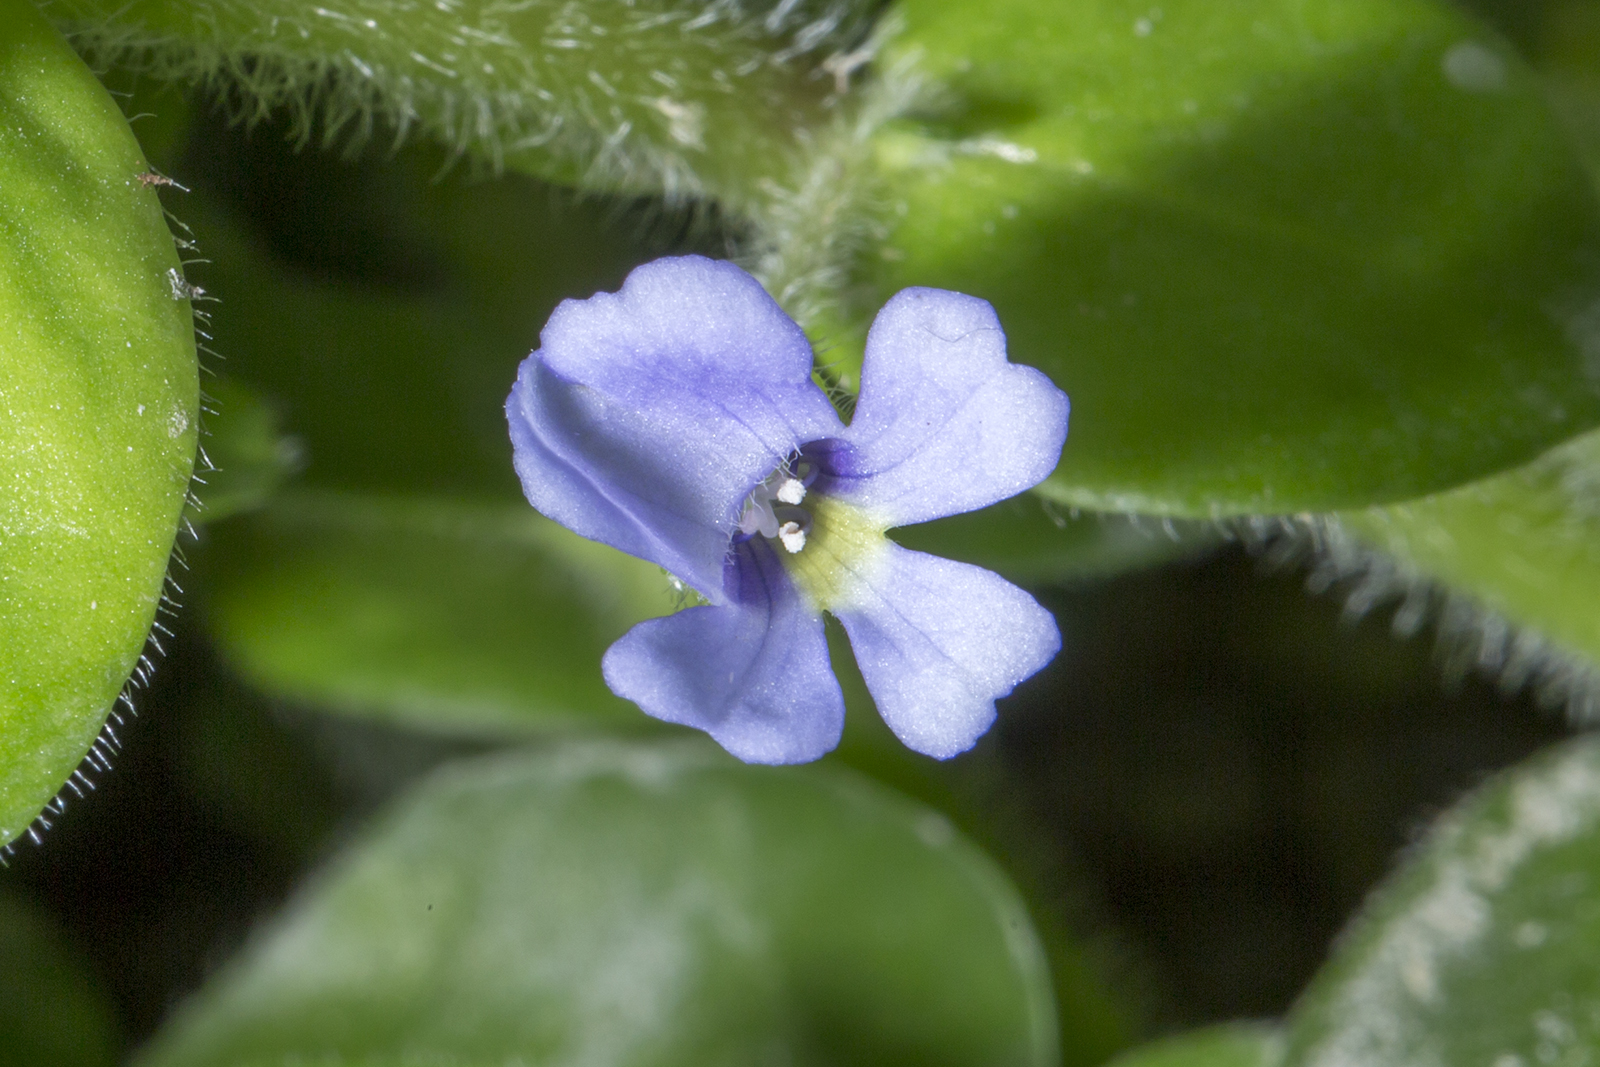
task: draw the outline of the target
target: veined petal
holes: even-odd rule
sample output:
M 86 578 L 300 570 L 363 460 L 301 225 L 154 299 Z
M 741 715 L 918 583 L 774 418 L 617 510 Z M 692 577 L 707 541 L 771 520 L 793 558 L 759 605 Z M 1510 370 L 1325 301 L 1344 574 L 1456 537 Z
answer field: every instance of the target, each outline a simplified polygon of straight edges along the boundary
M 875 319 L 866 342 L 861 389 L 853 421 L 826 455 L 834 493 L 878 514 L 888 526 L 906 525 L 980 508 L 1022 492 L 1043 480 L 1056 467 L 1066 434 L 1069 406 L 1067 396 L 1037 369 L 1007 362 L 1004 335 L 992 307 L 981 299 L 938 289 L 909 288 L 892 297 Z
M 826 397 L 810 380 L 811 349 L 803 334 L 753 278 L 732 264 L 693 256 L 653 261 L 632 271 L 619 292 L 560 304 L 541 333 L 541 347 L 524 361 L 507 405 L 517 471 L 529 501 L 543 513 L 583 535 L 660 564 L 718 603 L 726 548 L 745 496 L 778 462 L 805 441 L 839 432 L 840 424 Z
M 845 713 L 842 693 L 830 665 L 821 613 L 803 601 L 767 542 L 757 538 L 737 544 L 728 565 L 729 576 L 726 605 L 696 607 L 638 624 L 609 648 L 601 663 L 605 680 L 613 691 L 656 718 L 704 730 L 731 753 L 745 762 L 775 764 L 814 761 L 838 745 Z
M 995 719 L 994 701 L 1048 664 L 1060 649 L 1060 635 L 1053 616 L 1024 591 L 987 570 L 890 545 L 872 555 L 852 586 L 849 600 L 829 607 L 846 628 L 856 660 L 885 722 L 908 747 L 936 758 L 948 758 L 970 748 Z

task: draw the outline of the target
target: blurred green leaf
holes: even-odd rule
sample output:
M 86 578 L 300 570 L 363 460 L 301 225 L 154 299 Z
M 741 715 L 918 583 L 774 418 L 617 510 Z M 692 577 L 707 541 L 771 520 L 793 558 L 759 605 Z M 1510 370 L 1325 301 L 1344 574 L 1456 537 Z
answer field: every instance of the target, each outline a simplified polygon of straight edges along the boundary
M 1401 561 L 1402 565 L 1471 597 L 1476 604 L 1532 631 L 1519 637 L 1526 654 L 1537 656 L 1548 651 L 1536 637 L 1553 640 L 1558 647 L 1600 661 L 1600 463 L 1600 433 L 1591 433 L 1555 450 L 1524 468 L 1421 500 L 1339 515 L 1340 522 L 1357 536 Z M 1505 661 L 1514 650 L 1490 650 L 1493 656 Z
M 196 190 L 179 205 L 208 262 L 196 264 L 193 275 L 219 300 L 211 319 L 212 340 L 230 379 L 257 393 L 282 420 L 283 430 L 302 444 L 305 481 L 319 486 L 366 492 L 445 493 L 508 501 L 520 500 L 503 409 L 518 363 L 538 344 L 538 332 L 559 300 L 617 286 L 642 253 L 614 204 L 578 201 L 529 179 L 482 180 L 456 169 L 440 179 L 441 153 L 423 148 L 353 163 L 316 152 L 295 153 L 265 128 L 246 140 L 235 134 L 224 147 L 199 144 L 181 173 Z M 241 218 L 237 208 L 262 209 L 262 215 Z M 226 402 L 218 409 L 224 426 L 230 416 Z M 224 157 L 192 159 L 208 150 Z
M 1509 1064 L 1575 1064 L 1589 1061 L 1600 1038 L 1600 1017 L 1594 1009 L 1600 986 L 1595 960 L 1600 944 L 1600 738 L 1578 738 L 1505 774 L 1450 811 L 1367 906 L 1289 1017 L 1285 1063 L 1292 1065 Z
M 592 1062 L 610 1065 L 683 1064 L 1051 1064 L 1057 1055 L 1048 976 L 1021 901 L 997 869 L 938 816 L 844 772 L 746 767 L 704 746 L 568 745 L 542 755 L 512 754 L 447 769 L 411 796 L 301 898 L 269 934 L 184 1010 L 139 1061 L 147 1067 L 302 1062 L 325 1064 Z
M 983 566 L 1022 584 L 1097 578 L 1198 554 L 1222 542 L 1217 527 L 1201 522 L 1082 511 L 1057 505 L 1034 494 L 1024 494 L 985 509 L 893 531 L 892 539 L 906 547 Z
M 270 845 L 278 857 L 313 858 L 326 852 L 330 832 L 339 824 L 341 796 L 322 762 L 275 706 L 245 688 L 241 681 L 207 665 L 187 665 L 183 699 L 172 710 L 179 776 L 185 790 L 205 807 L 208 818 L 230 830 Z
M 121 113 L 99 82 L 26 0 L 0 0 L 0 479 L 0 738 L 0 844 L 21 834 L 81 761 L 138 658 L 153 621 L 193 461 L 197 386 L 190 304 L 156 193 L 139 180 L 147 167 Z
M 824 758 L 823 767 L 843 764 L 960 820 L 963 829 L 978 836 L 1013 876 L 1019 878 L 1044 943 L 1064 1036 L 1060 1059 L 1061 1067 L 1096 1067 L 1134 1042 L 1144 1025 L 1137 1007 L 1107 987 L 1105 957 L 1087 948 L 1076 936 L 1082 925 L 1079 915 L 1068 916 L 1060 885 L 1028 884 L 1038 878 L 1036 848 L 1061 858 L 1049 845 L 1018 829 L 1018 838 L 1029 842 L 1018 854 L 994 839 L 996 798 L 1006 790 L 995 783 L 976 785 L 983 773 L 973 761 L 984 758 L 976 753 L 958 761 L 939 762 L 907 749 L 882 720 L 851 653 L 846 633 L 837 621 L 829 617 L 826 626 L 831 662 L 843 692 L 847 711 L 840 747 Z M 999 819 L 1007 822 L 1017 812 L 1008 808 Z
M 1563 120 L 1593 174 L 1600 180 L 1600 9 L 1590 0 L 1472 0 L 1470 6 L 1481 10 L 1515 40 L 1540 73 L 1556 113 Z
M 1141 1046 L 1113 1060 L 1109 1067 L 1274 1067 L 1282 1060 L 1282 1036 L 1275 1026 L 1259 1023 L 1227 1023 L 1177 1035 Z
M 708 190 L 739 200 L 801 148 L 805 132 L 825 115 L 833 79 L 819 67 L 831 53 L 850 50 L 875 4 L 833 0 L 686 5 L 654 0 L 622 4 L 527 0 L 513 4 L 476 0 L 426 5 L 389 0 L 260 0 L 247 4 L 207 0 L 52 0 L 44 9 L 97 61 L 131 66 L 162 81 L 216 85 L 244 118 L 259 119 L 277 106 L 296 110 L 303 137 L 321 120 L 325 128 L 367 138 L 384 125 L 430 138 L 452 151 L 584 188 L 684 197 Z
M 310 704 L 437 729 L 472 732 L 610 726 L 645 728 L 651 721 L 606 688 L 598 666 L 605 648 L 638 620 L 672 611 L 676 601 L 666 576 L 656 567 L 570 533 L 524 505 L 487 505 L 452 499 L 388 497 L 301 491 L 281 494 L 266 510 L 211 527 L 201 566 L 205 622 L 224 652 L 246 677 L 266 691 Z
M 298 442 L 279 433 L 277 413 L 251 390 L 228 378 L 215 378 L 207 382 L 208 401 L 203 416 L 203 435 L 194 491 L 199 506 L 191 505 L 186 514 L 194 522 L 212 522 L 261 507 L 298 468 L 301 458 Z
M 866 265 L 880 298 L 906 284 L 937 285 L 993 301 L 1016 360 L 1042 367 L 1074 398 L 1073 424 L 1061 465 L 1044 490 L 1067 505 L 1181 515 L 1294 512 L 1405 499 L 1512 467 L 1600 421 L 1595 315 L 1600 234 L 1593 194 L 1528 70 L 1497 37 L 1450 8 L 1424 0 L 1259 0 L 1222 6 L 1201 1 L 1096 0 L 1080 3 L 907 0 L 889 61 L 914 54 L 943 96 L 878 137 L 891 214 L 890 234 Z
M 22 1067 L 45 1064 L 51 1067 L 107 1067 L 116 1062 L 118 1039 L 109 1004 L 87 973 L 79 953 L 66 943 L 49 919 L 12 893 L 0 891 L 0 1063 Z

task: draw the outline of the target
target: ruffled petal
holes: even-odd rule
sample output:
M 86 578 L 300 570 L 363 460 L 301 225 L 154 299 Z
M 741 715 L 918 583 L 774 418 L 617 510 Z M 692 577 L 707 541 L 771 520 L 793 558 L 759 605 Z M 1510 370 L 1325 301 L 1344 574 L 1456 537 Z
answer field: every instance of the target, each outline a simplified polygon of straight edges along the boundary
M 887 526 L 906 525 L 980 508 L 1022 492 L 1046 478 L 1058 462 L 1066 434 L 1069 408 L 1068 397 L 1037 369 L 1007 362 L 1004 335 L 992 307 L 981 299 L 938 289 L 908 288 L 895 295 L 878 314 L 868 334 L 856 415 L 840 439 L 819 450 L 834 493 L 878 515 Z
M 840 424 L 826 397 L 810 380 L 812 352 L 805 336 L 754 279 L 733 264 L 691 256 L 658 260 L 633 270 L 618 293 L 561 303 L 541 334 L 541 347 L 523 363 L 507 405 L 516 468 L 529 501 L 541 512 L 581 534 L 662 565 L 716 602 L 720 600 L 723 560 L 745 496 L 778 462 L 806 441 L 838 432 Z
M 988 570 L 907 550 L 890 543 L 860 570 L 849 601 L 830 607 L 847 631 L 857 663 L 885 722 L 908 747 L 936 758 L 946 759 L 970 748 L 991 725 L 996 715 L 994 701 L 1048 664 L 1060 649 L 1060 635 L 1053 617 L 1028 594 Z
M 838 745 L 844 718 L 843 696 L 830 664 L 821 614 L 803 601 L 768 543 L 758 538 L 738 544 L 728 565 L 728 604 L 689 608 L 674 615 L 640 623 L 610 647 L 601 664 L 609 688 L 654 717 L 704 730 L 736 757 L 750 763 L 779 764 L 806 762 L 820 757 Z

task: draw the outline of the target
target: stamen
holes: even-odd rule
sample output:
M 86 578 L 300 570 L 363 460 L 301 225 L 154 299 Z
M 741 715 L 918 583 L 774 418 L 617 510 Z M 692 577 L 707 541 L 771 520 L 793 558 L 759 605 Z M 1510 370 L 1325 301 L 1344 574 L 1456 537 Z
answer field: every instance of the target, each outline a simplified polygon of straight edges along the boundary
M 738 523 L 739 532 L 746 537 L 759 533 L 767 538 L 779 540 L 790 554 L 797 554 L 804 548 L 811 521 L 810 513 L 795 506 L 806 499 L 808 488 L 818 475 L 815 464 L 802 460 L 792 466 L 785 460 L 754 488 L 743 504 Z
M 789 521 L 782 524 L 778 532 L 779 539 L 787 551 L 792 554 L 797 554 L 804 548 L 807 537 L 806 531 L 798 522 Z
M 776 499 L 783 503 L 791 505 L 798 505 L 804 500 L 807 486 L 797 478 L 790 477 L 781 484 L 776 493 Z

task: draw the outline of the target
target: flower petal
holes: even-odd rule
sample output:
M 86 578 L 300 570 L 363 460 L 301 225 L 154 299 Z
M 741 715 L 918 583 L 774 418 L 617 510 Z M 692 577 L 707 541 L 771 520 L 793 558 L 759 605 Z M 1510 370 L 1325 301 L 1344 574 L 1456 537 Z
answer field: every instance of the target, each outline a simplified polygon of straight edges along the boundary
M 1060 635 L 1053 617 L 1028 594 L 990 571 L 889 545 L 861 571 L 850 602 L 831 607 L 847 631 L 859 667 L 885 722 L 908 747 L 936 758 L 948 758 L 970 748 L 995 720 L 994 702 L 1049 663 L 1060 649 Z
M 1022 492 L 1043 480 L 1056 467 L 1066 434 L 1069 406 L 1067 396 L 1037 369 L 1007 362 L 1004 335 L 992 307 L 981 299 L 939 289 L 908 288 L 895 295 L 877 315 L 868 336 L 856 415 L 837 447 L 829 449 L 823 464 L 833 480 L 831 491 L 878 514 L 888 526 L 905 525 L 980 508 Z
M 831 669 L 821 614 L 803 601 L 768 543 L 757 537 L 734 546 L 727 605 L 696 607 L 638 624 L 608 649 L 601 666 L 609 688 L 656 718 L 705 730 L 731 753 L 745 762 L 775 764 L 814 761 L 838 745 L 845 714 L 842 693 Z
M 723 562 L 743 498 L 778 462 L 805 441 L 838 432 L 840 424 L 824 394 L 810 380 L 812 351 L 803 333 L 751 276 L 732 264 L 691 256 L 658 260 L 633 270 L 619 292 L 560 304 L 541 334 L 541 347 L 523 362 L 507 405 L 518 473 L 529 501 L 541 512 L 581 534 L 660 564 L 719 602 Z

